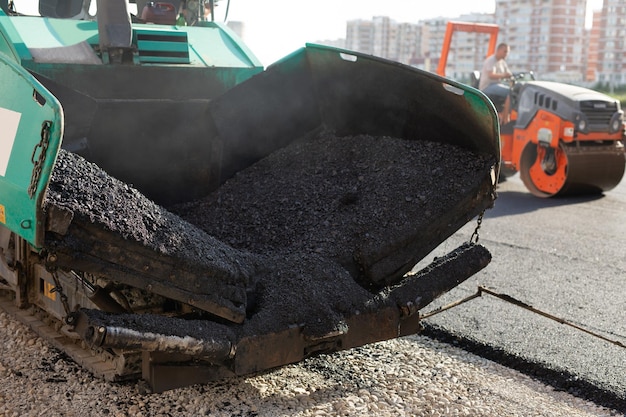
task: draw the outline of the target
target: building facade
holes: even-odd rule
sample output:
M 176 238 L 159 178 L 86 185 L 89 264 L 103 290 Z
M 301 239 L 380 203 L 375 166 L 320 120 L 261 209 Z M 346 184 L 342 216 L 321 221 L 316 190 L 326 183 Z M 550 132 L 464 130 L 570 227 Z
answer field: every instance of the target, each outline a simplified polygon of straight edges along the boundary
M 590 30 L 585 28 L 587 0 L 496 0 L 495 14 L 475 14 L 460 16 L 454 19 L 442 18 L 424 20 L 417 23 L 398 23 L 387 17 L 374 17 L 371 21 L 355 20 L 347 23 L 345 48 L 394 60 L 434 72 L 437 68 L 448 20 L 497 24 L 499 28 L 498 41 L 509 43 L 511 50 L 506 62 L 513 72 L 533 71 L 538 79 L 588 85 L 600 83 L 612 87 L 626 85 L 626 0 L 603 0 L 602 10 L 594 13 L 593 24 Z M 454 33 L 447 64 L 446 75 L 460 81 L 467 81 L 472 71 L 479 70 L 485 58 L 489 39 L 487 35 L 472 33 Z
M 597 71 L 597 82 L 606 86 L 612 89 L 616 87 L 626 85 L 626 47 L 626 2 L 623 0 L 604 0 L 602 10 L 600 14 L 599 21 L 597 51 L 598 58 L 596 67 Z
M 599 42 L 601 34 L 601 18 L 602 14 L 601 11 L 593 11 L 592 26 L 587 35 L 586 42 L 587 57 L 585 69 L 585 81 L 593 83 L 599 79 Z
M 446 65 L 446 76 L 464 82 L 470 82 L 470 73 L 481 70 L 484 61 L 487 56 L 490 36 L 484 33 L 466 32 L 455 32 L 451 40 L 450 49 Z M 445 20 L 440 20 L 436 26 L 436 33 L 430 35 L 431 39 L 436 40 L 432 42 L 433 52 L 438 63 L 439 59 L 439 55 L 443 46 L 443 40 L 449 18 Z M 490 14 L 471 14 L 460 16 L 457 20 L 463 22 L 494 24 L 494 16 Z
M 584 60 L 586 0 L 496 0 L 495 22 L 500 28 L 500 39 L 507 42 L 512 47 L 507 62 L 512 70 L 526 71 L 531 69 L 539 78 L 567 82 L 582 82 L 584 73 Z
M 408 64 L 417 56 L 421 55 L 420 46 L 420 25 L 411 23 L 399 23 L 387 17 L 375 17 L 371 20 L 353 20 L 347 22 L 346 37 L 345 45 L 347 49 L 369 54 L 403 63 Z

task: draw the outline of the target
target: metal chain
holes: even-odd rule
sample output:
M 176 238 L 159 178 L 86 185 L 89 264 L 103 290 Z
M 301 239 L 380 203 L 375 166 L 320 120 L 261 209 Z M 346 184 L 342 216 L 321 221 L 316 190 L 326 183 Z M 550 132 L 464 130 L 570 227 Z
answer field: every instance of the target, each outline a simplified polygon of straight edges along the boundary
M 42 171 L 42 168 L 45 160 L 50 137 L 50 130 L 52 125 L 52 121 L 44 121 L 42 124 L 40 142 L 35 146 L 31 157 L 31 161 L 34 165 L 30 183 L 28 190 L 28 195 L 32 198 L 35 194 Z M 38 149 L 41 149 L 37 159 L 35 162 L 35 156 Z
M 72 316 L 68 301 L 68 298 L 64 292 L 59 279 L 56 270 L 51 272 L 51 274 L 55 283 L 55 287 L 51 289 L 51 293 L 58 293 L 60 297 L 66 316 L 64 319 L 65 322 L 69 324 L 72 320 L 71 319 Z
M 64 320 L 66 324 L 74 324 L 74 315 L 71 310 L 69 304 L 67 295 L 65 294 L 58 275 L 56 265 L 54 265 L 56 261 L 56 254 L 50 254 L 47 256 L 46 269 L 51 275 L 54 281 L 55 287 L 51 289 L 51 293 L 58 293 L 65 312 Z
M 477 224 L 475 229 L 469 240 L 469 243 L 477 244 L 480 238 L 479 231 L 481 227 L 485 212 L 486 212 L 486 207 L 480 214 L 477 219 Z M 494 201 L 497 197 L 497 174 L 492 182 L 491 187 L 491 197 Z
M 477 224 L 475 229 L 471 237 L 470 238 L 470 243 L 474 243 L 474 244 L 478 243 L 479 239 L 479 230 L 481 227 L 483 219 L 484 213 L 485 215 L 485 210 L 483 210 L 477 219 Z

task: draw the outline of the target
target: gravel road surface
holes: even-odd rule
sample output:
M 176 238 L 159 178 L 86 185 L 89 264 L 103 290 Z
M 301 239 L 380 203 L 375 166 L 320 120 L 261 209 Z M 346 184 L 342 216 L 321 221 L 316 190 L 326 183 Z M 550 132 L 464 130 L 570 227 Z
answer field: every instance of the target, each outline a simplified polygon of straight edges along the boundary
M 413 336 L 368 346 L 327 356 L 321 356 L 259 375 L 179 389 L 153 395 L 142 381 L 129 383 L 110 383 L 94 378 L 19 322 L 0 310 L 0 416 L 65 416 L 165 417 L 170 416 L 351 416 L 361 415 L 380 416 L 503 416 L 512 417 L 547 416 L 562 417 L 621 416 L 619 412 L 599 406 L 536 381 L 525 375 L 454 347 L 422 336 Z

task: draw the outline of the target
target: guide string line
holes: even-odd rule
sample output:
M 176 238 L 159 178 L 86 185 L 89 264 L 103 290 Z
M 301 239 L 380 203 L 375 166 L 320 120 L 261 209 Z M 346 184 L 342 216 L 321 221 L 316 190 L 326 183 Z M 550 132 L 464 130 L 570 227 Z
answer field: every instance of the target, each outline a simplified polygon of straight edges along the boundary
M 508 295 L 496 292 L 482 286 L 478 286 L 477 292 L 467 297 L 444 306 L 439 307 L 425 314 L 420 314 L 420 319 L 426 319 L 442 312 L 458 306 L 479 297 L 484 293 L 495 297 L 499 299 L 530 311 L 557 322 L 561 324 L 566 325 L 600 339 L 625 349 L 626 345 L 620 341 L 611 339 L 564 319 L 543 311 Z

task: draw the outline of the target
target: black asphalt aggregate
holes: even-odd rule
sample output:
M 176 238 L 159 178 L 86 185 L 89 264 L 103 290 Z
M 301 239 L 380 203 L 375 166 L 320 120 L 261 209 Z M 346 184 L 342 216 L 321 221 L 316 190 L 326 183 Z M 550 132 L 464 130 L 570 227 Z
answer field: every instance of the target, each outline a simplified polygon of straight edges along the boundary
M 498 198 L 493 209 L 487 210 L 479 232 L 480 242 L 492 252 L 493 260 L 486 268 L 424 309 L 422 313 L 467 297 L 477 292 L 479 285 L 507 295 L 560 319 L 608 339 L 608 341 L 530 311 L 487 294 L 424 320 L 427 335 L 448 341 L 544 380 L 558 389 L 565 390 L 626 413 L 626 250 L 626 180 L 602 195 L 543 199 L 531 196 L 517 175 L 498 185 Z M 476 222 L 471 222 L 427 257 L 424 261 L 451 250 L 461 242 L 469 239 L 476 226 Z

